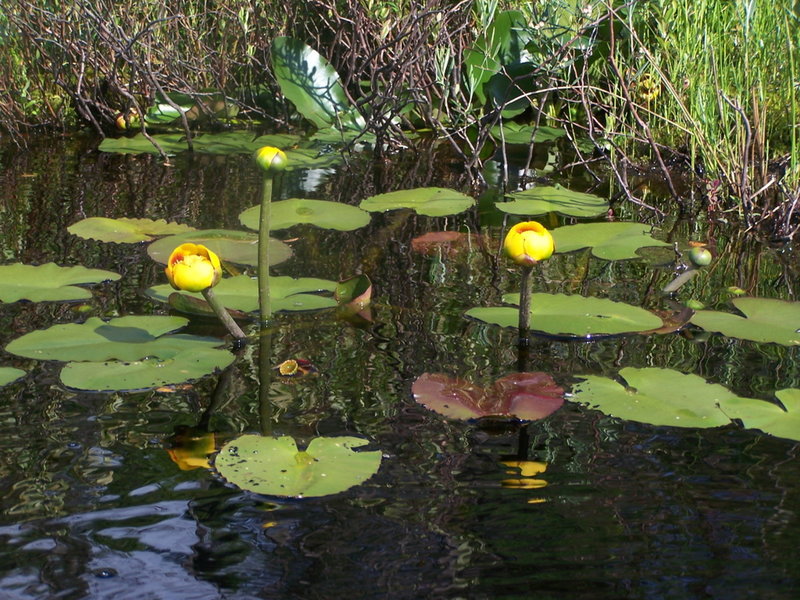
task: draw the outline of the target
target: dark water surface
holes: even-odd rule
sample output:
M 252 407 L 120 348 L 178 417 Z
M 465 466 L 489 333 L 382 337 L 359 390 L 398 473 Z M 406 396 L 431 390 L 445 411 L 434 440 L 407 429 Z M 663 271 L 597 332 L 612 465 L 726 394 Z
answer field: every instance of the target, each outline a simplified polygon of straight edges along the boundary
M 515 333 L 466 320 L 462 312 L 474 306 L 499 303 L 501 294 L 518 289 L 517 275 L 496 253 L 502 221 L 488 193 L 478 210 L 456 217 L 431 219 L 400 211 L 373 216 L 370 226 L 350 234 L 297 226 L 275 236 L 293 240 L 294 258 L 273 268 L 273 274 L 343 279 L 364 272 L 374 283 L 373 322 L 357 328 L 327 313 L 278 315 L 273 332 L 272 363 L 298 357 L 313 361 L 319 377 L 271 385 L 274 432 L 307 440 L 319 435 L 354 435 L 368 439 L 385 454 L 379 473 L 362 485 L 332 497 L 289 500 L 241 492 L 207 469 L 180 470 L 165 449 L 175 433 L 200 422 L 213 397 L 220 403 L 208 418 L 218 446 L 241 433 L 260 431 L 256 347 L 248 348 L 226 373 L 205 378 L 190 387 L 142 393 L 92 394 L 65 390 L 58 378 L 60 365 L 26 360 L 4 352 L 2 364 L 28 369 L 27 377 L 0 390 L 0 598 L 9 599 L 490 598 L 794 599 L 800 597 L 800 478 L 797 443 L 733 427 L 705 430 L 667 428 L 620 421 L 571 402 L 544 421 L 486 427 L 447 420 L 415 404 L 409 388 L 422 372 L 445 372 L 485 384 L 516 370 Z M 54 324 L 127 314 L 166 314 L 166 308 L 145 298 L 141 290 L 165 280 L 162 268 L 147 257 L 144 246 L 104 244 L 75 238 L 65 228 L 88 216 L 165 218 L 201 228 L 240 228 L 238 214 L 258 202 L 260 179 L 247 157 L 179 156 L 166 166 L 157 157 L 99 154 L 90 143 L 47 141 L 23 153 L 8 148 L 0 156 L 0 247 L 4 262 L 78 264 L 120 272 L 121 281 L 93 287 L 93 300 L 84 304 L 0 304 L 0 343 Z M 800 387 L 797 349 L 692 333 L 573 342 L 534 338 L 531 369 L 547 372 L 567 388 L 578 374 L 615 375 L 621 367 L 667 367 L 702 376 L 741 395 L 768 399 L 775 389 Z M 677 209 L 664 200 L 665 219 L 624 206 L 614 207 L 619 218 L 652 222 L 664 240 L 713 239 L 720 257 L 714 270 L 693 282 L 690 296 L 722 308 L 734 284 L 757 296 L 797 299 L 797 263 L 787 249 L 772 249 L 702 217 L 677 218 Z M 283 179 L 281 196 L 339 200 L 352 204 L 379 192 L 433 185 L 468 191 L 456 162 L 441 149 L 375 162 L 358 159 L 338 170 L 291 172 Z M 674 276 L 668 255 L 649 255 L 642 261 L 608 263 L 579 254 L 555 257 L 536 280 L 538 290 L 610 297 L 650 308 L 663 308 L 658 291 Z M 422 256 L 411 251 L 413 237 L 439 229 L 483 232 L 492 242 L 454 256 Z M 522 458 L 543 463 L 544 471 L 529 478 L 502 462 Z M 214 323 L 195 319 L 193 331 L 223 335 Z M 586 190 L 589 179 L 574 173 L 570 186 Z

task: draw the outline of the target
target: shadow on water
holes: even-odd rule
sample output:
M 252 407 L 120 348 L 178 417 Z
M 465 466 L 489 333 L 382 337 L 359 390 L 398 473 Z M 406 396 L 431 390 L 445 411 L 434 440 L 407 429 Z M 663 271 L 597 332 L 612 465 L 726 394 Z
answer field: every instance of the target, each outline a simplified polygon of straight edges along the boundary
M 343 279 L 363 271 L 375 287 L 372 319 L 355 328 L 329 312 L 277 315 L 271 333 L 272 365 L 289 358 L 309 359 L 319 375 L 290 382 L 275 378 L 269 389 L 273 433 L 307 440 L 320 434 L 368 437 L 385 454 L 379 473 L 362 485 L 335 496 L 297 500 L 266 497 L 240 491 L 200 464 L 173 460 L 176 432 L 210 431 L 217 448 L 240 433 L 260 431 L 257 351 L 248 347 L 227 372 L 189 385 L 143 393 L 87 394 L 64 389 L 58 378 L 59 365 L 4 355 L 4 364 L 28 369 L 27 377 L 0 390 L 0 474 L 4 491 L 0 504 L 0 594 L 5 598 L 533 598 L 796 598 L 800 489 L 796 443 L 731 426 L 709 430 L 677 429 L 621 421 L 570 402 L 549 418 L 523 426 L 483 428 L 442 418 L 413 402 L 410 385 L 423 372 L 446 372 L 485 384 L 517 369 L 515 333 L 464 319 L 466 308 L 494 303 L 518 284 L 517 274 L 497 257 L 502 219 L 486 213 L 431 219 L 403 211 L 375 215 L 369 227 L 348 234 L 298 226 L 277 236 L 293 242 L 294 258 L 274 268 L 272 274 Z M 205 228 L 240 228 L 237 215 L 259 201 L 260 176 L 245 157 L 178 156 L 170 166 L 151 156 L 112 156 L 66 141 L 24 153 L 2 155 L 0 247 L 7 262 L 78 264 L 121 272 L 121 282 L 96 287 L 85 306 L 20 303 L 0 306 L 3 345 L 27 331 L 95 316 L 166 313 L 141 291 L 166 280 L 141 245 L 102 244 L 70 236 L 66 227 L 87 216 L 163 218 Z M 741 395 L 769 399 L 775 389 L 800 387 L 798 348 L 734 340 L 693 330 L 666 335 L 623 336 L 576 342 L 533 336 L 529 362 L 568 388 L 578 374 L 615 375 L 621 367 L 667 367 L 702 376 Z M 797 299 L 797 265 L 787 250 L 763 246 L 701 213 L 690 218 L 665 217 L 657 222 L 662 240 L 707 240 L 721 259 L 681 291 L 714 307 L 725 307 L 731 285 L 758 296 Z M 442 149 L 389 162 L 353 161 L 347 168 L 285 173 L 281 197 L 326 198 L 354 204 L 374 193 L 421 186 L 460 187 L 460 175 Z M 605 296 L 652 308 L 660 307 L 659 291 L 676 275 L 669 250 L 622 263 L 605 263 L 578 252 L 551 262 L 534 283 L 539 290 Z M 488 241 L 457 254 L 413 252 L 410 239 L 436 229 L 488 234 Z M 616 218 L 652 221 L 655 217 L 634 207 L 617 206 Z M 215 323 L 196 321 L 192 330 L 222 336 Z M 579 174 L 569 184 L 585 190 Z

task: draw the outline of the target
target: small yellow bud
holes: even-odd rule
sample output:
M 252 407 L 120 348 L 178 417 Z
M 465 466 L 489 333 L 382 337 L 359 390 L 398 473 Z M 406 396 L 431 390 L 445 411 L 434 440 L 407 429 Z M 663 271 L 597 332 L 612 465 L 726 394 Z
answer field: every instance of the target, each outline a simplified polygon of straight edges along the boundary
M 281 150 L 277 148 L 269 146 L 265 146 L 254 152 L 254 158 L 257 164 L 267 173 L 271 173 L 285 170 L 288 164 L 288 160 L 286 154 Z
M 170 256 L 165 271 L 169 281 L 174 289 L 192 292 L 199 292 L 217 284 L 221 278 L 222 273 L 220 260 L 217 255 L 202 245 L 190 243 L 185 243 L 175 249 Z
M 537 221 L 521 222 L 511 228 L 504 241 L 504 248 L 507 255 L 518 264 L 524 266 L 531 266 L 550 257 L 555 249 L 553 238 L 548 230 Z

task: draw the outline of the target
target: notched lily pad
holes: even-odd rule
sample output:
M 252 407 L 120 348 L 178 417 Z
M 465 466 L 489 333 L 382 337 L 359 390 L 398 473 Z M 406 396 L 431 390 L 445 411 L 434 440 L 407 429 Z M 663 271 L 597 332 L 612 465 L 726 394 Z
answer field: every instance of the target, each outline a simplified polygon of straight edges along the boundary
M 107 137 L 98 145 L 98 150 L 102 152 L 122 154 L 160 154 L 158 148 L 148 139 L 143 134 L 139 133 L 132 137 L 111 138 Z M 156 134 L 150 136 L 161 148 L 168 155 L 174 155 L 183 151 L 188 148 L 183 134 Z
M 757 429 L 774 436 L 793 440 L 800 441 L 800 388 L 778 390 L 775 395 L 784 407 L 770 402 L 746 398 L 730 398 L 722 401 L 721 406 L 726 415 L 732 419 L 740 419 L 746 428 Z
M 744 297 L 738 297 L 731 300 L 733 306 L 745 316 L 735 314 L 715 311 L 701 310 L 696 311 L 691 320 L 692 323 L 708 331 L 718 332 L 724 335 L 764 343 L 776 343 L 789 346 L 800 345 L 800 302 L 792 302 L 775 299 Z
M 19 369 L 11 367 L 0 367 L 0 387 L 7 385 L 16 381 L 23 377 L 27 374 L 26 371 Z
M 496 207 L 501 211 L 510 214 L 532 216 L 555 212 L 566 216 L 581 217 L 593 217 L 605 213 L 609 207 L 608 201 L 593 194 L 572 191 L 559 185 L 553 186 L 539 186 L 508 195 L 513 201 L 496 203 Z
M 104 242 L 119 243 L 131 243 L 148 242 L 159 236 L 183 234 L 195 229 L 187 225 L 161 220 L 125 218 L 114 219 L 102 217 L 88 217 L 68 227 L 69 232 L 84 239 L 93 239 Z
M 204 245 L 219 256 L 222 260 L 241 265 L 256 266 L 258 262 L 258 237 L 255 233 L 230 230 L 198 230 L 159 239 L 150 244 L 147 251 L 149 256 L 154 260 L 162 264 L 166 264 L 172 251 L 181 244 L 189 242 Z M 292 253 L 291 248 L 283 242 L 270 238 L 270 265 L 280 264 L 289 258 Z
M 548 374 L 539 372 L 511 374 L 499 379 L 488 389 L 462 379 L 439 373 L 424 373 L 412 384 L 412 393 L 416 401 L 430 409 L 449 418 L 467 420 L 493 416 L 513 417 L 520 420 L 531 421 L 545 418 L 560 408 L 564 401 L 564 391 Z
M 432 187 L 426 187 L 385 193 L 366 198 L 361 202 L 360 207 L 365 210 L 372 212 L 383 212 L 398 209 L 411 209 L 419 214 L 432 217 L 454 215 L 465 211 L 475 204 L 475 200 L 471 197 L 451 189 Z
M 378 471 L 382 458 L 381 451 L 356 451 L 367 444 L 366 440 L 353 437 L 326 437 L 314 438 L 305 450 L 299 450 L 293 438 L 286 436 L 276 438 L 247 434 L 232 440 L 223 446 L 214 462 L 215 469 L 228 481 L 241 489 L 267 495 L 291 497 L 319 497 L 339 493 L 364 482 Z
M 637 250 L 644 247 L 669 246 L 668 243 L 655 239 L 650 234 L 653 228 L 646 224 L 627 222 L 606 222 L 600 223 L 580 224 L 560 227 L 552 231 L 557 253 L 565 253 L 591 247 L 592 254 L 598 258 L 609 260 L 624 260 L 638 258 Z
M 29 300 L 34 302 L 51 301 L 68 301 L 91 299 L 91 293 L 85 289 L 74 286 L 78 284 L 88 284 L 118 280 L 120 275 L 110 271 L 86 268 L 82 266 L 62 267 L 52 263 L 36 266 L 18 263 L 0 266 L 0 301 L 10 303 L 22 300 Z
M 357 207 L 337 202 L 309 199 L 293 198 L 287 200 L 272 202 L 270 206 L 270 230 L 278 230 L 288 228 L 298 224 L 310 224 L 321 228 L 342 231 L 351 231 L 365 226 L 370 222 L 371 214 Z M 259 229 L 261 206 L 257 205 L 246 210 L 238 216 L 243 226 L 255 230 Z

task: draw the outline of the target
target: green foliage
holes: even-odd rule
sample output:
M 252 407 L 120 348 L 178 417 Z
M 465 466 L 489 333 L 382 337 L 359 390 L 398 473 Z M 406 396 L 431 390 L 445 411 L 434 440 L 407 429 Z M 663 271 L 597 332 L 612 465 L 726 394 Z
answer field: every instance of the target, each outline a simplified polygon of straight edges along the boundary
M 557 252 L 567 253 L 585 248 L 591 248 L 592 254 L 598 258 L 606 260 L 622 260 L 639 258 L 637 251 L 642 248 L 649 247 L 667 247 L 671 245 L 651 237 L 651 226 L 638 223 L 622 222 L 605 222 L 601 223 L 578 224 L 555 229 L 552 233 L 555 243 Z
M 474 199 L 457 191 L 443 188 L 431 187 L 429 188 L 418 188 L 385 193 L 366 198 L 360 204 L 361 209 L 372 212 L 382 212 L 404 208 L 413 210 L 419 214 L 429 216 L 446 216 L 460 213 L 470 208 L 475 203 Z
M 704 310 L 697 311 L 692 317 L 692 323 L 709 331 L 719 332 L 727 336 L 767 343 L 777 343 L 785 345 L 800 345 L 800 302 L 791 302 L 774 299 L 745 297 L 731 299 L 733 306 L 744 315 Z
M 370 221 L 370 214 L 360 208 L 338 202 L 308 199 L 294 198 L 270 203 L 270 230 L 276 230 L 285 229 L 298 224 L 310 224 L 325 229 L 331 229 L 341 231 L 349 231 L 366 226 Z M 257 205 L 246 210 L 238 216 L 243 226 L 258 231 L 261 206 Z
M 23 299 L 36 302 L 47 301 L 66 301 L 85 300 L 92 296 L 88 290 L 76 287 L 76 284 L 87 284 L 118 280 L 120 275 L 106 270 L 88 269 L 82 266 L 63 267 L 50 263 L 37 266 L 18 264 L 0 266 L 0 302 L 12 303 Z
M 508 195 L 513 201 L 498 203 L 496 207 L 507 214 L 534 216 L 553 212 L 572 217 L 595 217 L 607 211 L 610 206 L 604 199 L 592 194 L 571 191 L 559 185 L 554 186 L 538 186 Z
M 102 217 L 88 217 L 68 227 L 68 231 L 73 234 L 85 239 L 93 239 L 104 242 L 123 243 L 136 243 L 152 241 L 156 236 L 173 235 L 193 231 L 194 228 L 178 223 L 168 223 L 164 220 L 122 218 L 114 219 Z

